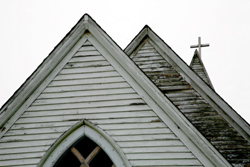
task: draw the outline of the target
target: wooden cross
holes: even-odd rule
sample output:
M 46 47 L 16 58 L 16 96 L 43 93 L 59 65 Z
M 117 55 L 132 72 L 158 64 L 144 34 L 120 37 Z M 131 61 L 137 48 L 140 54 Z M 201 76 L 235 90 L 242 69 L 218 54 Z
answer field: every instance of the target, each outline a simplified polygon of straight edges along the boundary
M 198 45 L 191 45 L 190 48 L 199 48 L 199 55 L 201 59 L 201 47 L 207 47 L 210 45 L 208 44 L 201 44 L 201 37 L 198 37 Z
M 101 150 L 99 146 L 97 146 L 88 156 L 86 159 L 82 156 L 80 152 L 74 147 L 71 148 L 71 152 L 76 156 L 79 161 L 80 161 L 81 165 L 80 167 L 90 167 L 89 164 L 91 161 L 100 151 Z M 112 166 L 113 167 L 115 167 L 114 163 Z

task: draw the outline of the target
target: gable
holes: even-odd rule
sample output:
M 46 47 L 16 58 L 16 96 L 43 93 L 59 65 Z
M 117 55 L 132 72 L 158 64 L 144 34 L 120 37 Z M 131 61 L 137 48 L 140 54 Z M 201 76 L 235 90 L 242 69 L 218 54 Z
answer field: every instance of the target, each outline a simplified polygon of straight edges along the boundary
M 227 160 L 230 163 L 235 166 L 249 164 L 249 149 L 250 143 L 248 139 L 250 135 L 245 135 L 246 132 L 243 132 L 235 127 L 235 122 L 229 121 L 218 108 L 215 107 L 214 101 L 212 102 L 207 99 L 209 95 L 200 89 L 204 87 L 208 88 L 206 84 L 199 77 L 194 84 L 196 75 L 189 68 L 173 51 L 146 26 L 125 50 L 131 58 L 138 66 L 152 81 L 179 110 L 206 138 Z M 211 88 L 208 92 L 214 92 Z M 243 120 L 238 122 L 245 124 Z M 246 130 L 250 127 L 249 126 L 245 126 Z M 199 86 L 201 82 L 203 86 Z M 228 110 L 226 112 L 230 111 L 232 115 L 232 111 Z
M 145 91 L 136 79 L 132 79 L 133 74 L 125 70 L 124 66 L 121 66 L 114 57 L 117 56 L 122 64 L 130 65 L 129 62 L 118 54 L 112 54 L 112 50 L 107 50 L 104 43 L 99 42 L 90 29 L 90 31 L 82 31 L 85 33 L 81 37 L 65 55 L 60 58 L 43 82 L 39 84 L 33 94 L 28 96 L 27 100 L 21 106 L 6 123 L 9 126 L 3 125 L 7 128 L 1 132 L 2 136 L 0 140 L 0 157 L 1 161 L 0 166 L 35 166 L 58 139 L 74 125 L 85 118 L 104 131 L 121 149 L 132 166 L 143 166 L 147 165 L 156 166 L 170 165 L 189 166 L 204 166 L 201 164 L 213 164 L 199 150 L 190 140 L 163 111 Z M 48 65 L 44 65 L 41 71 L 47 71 Z M 132 69 L 136 67 L 131 65 Z M 54 57 L 49 60 L 53 61 Z

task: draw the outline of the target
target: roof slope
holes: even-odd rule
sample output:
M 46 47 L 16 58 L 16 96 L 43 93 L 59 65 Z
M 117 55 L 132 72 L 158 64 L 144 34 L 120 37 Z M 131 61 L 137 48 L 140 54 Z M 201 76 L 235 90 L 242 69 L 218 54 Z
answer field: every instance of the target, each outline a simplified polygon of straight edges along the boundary
M 125 166 L 165 166 L 169 165 L 176 166 L 230 166 L 203 138 L 178 111 L 158 89 L 111 39 L 88 15 L 84 16 L 51 53 L 32 75 L 2 109 L 1 120 L 2 129 L 0 135 L 0 166 L 35 166 L 46 152 L 60 136 L 78 122 L 86 119 L 102 130 L 116 142 L 130 163 Z
M 188 119 L 206 138 L 233 166 L 243 166 L 250 163 L 250 158 L 249 125 L 242 119 L 238 116 L 236 112 L 221 99 L 207 84 L 182 61 L 172 50 L 169 46 L 167 46 L 147 25 L 128 46 L 125 51 L 138 66 L 170 100 Z M 192 65 L 198 59 L 194 57 Z M 202 61 L 198 61 L 200 65 Z
M 197 50 L 195 50 L 194 55 L 190 64 L 191 69 L 193 69 L 207 84 L 214 89 L 211 81 L 205 67 Z

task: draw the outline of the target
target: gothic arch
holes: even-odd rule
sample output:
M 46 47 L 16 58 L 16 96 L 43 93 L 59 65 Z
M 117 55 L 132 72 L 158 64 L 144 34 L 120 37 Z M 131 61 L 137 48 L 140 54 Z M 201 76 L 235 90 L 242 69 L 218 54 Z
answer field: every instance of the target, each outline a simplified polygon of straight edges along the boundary
M 46 153 L 42 158 L 38 165 L 38 167 L 50 167 L 54 166 L 63 154 L 73 145 L 81 139 L 85 138 L 86 137 L 91 140 L 105 152 L 116 167 L 131 167 L 131 166 L 124 154 L 118 145 L 103 131 L 89 122 L 85 120 L 78 123 L 74 126 L 72 127 L 60 137 Z

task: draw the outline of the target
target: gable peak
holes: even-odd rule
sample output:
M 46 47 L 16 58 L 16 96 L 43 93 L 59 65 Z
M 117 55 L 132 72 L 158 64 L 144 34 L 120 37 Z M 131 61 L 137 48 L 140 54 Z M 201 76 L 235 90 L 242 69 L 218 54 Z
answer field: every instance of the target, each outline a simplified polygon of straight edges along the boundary
M 151 30 L 150 26 L 146 24 L 143 28 L 142 30 L 146 29 L 150 29 Z
M 87 13 L 83 15 L 83 19 L 86 23 L 88 21 L 90 16 L 87 14 Z
M 194 56 L 195 58 L 196 56 L 199 57 L 199 53 L 197 49 L 195 49 Z

